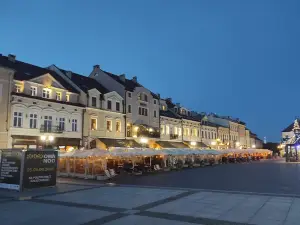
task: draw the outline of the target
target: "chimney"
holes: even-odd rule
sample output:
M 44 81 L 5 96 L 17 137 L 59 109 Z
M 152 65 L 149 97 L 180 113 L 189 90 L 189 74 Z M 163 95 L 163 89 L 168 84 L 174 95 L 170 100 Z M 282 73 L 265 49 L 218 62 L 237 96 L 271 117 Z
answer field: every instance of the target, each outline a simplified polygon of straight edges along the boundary
M 72 71 L 67 71 L 66 74 L 70 79 L 72 76 Z
M 134 76 L 132 79 L 133 82 L 137 83 L 137 76 Z
M 99 69 L 100 69 L 100 66 L 99 65 L 95 65 L 93 66 L 94 70 Z
M 15 62 L 16 56 L 11 54 L 9 54 L 8 57 L 9 61 L 14 62 Z
M 120 80 L 123 82 L 125 82 L 126 76 L 125 78 L 125 74 L 120 74 L 122 75 L 119 75 Z

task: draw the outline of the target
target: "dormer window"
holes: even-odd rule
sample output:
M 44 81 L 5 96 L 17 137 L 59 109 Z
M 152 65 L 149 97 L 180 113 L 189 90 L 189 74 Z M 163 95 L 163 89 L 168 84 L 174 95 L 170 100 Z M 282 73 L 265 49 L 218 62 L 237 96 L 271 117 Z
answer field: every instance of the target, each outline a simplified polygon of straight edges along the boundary
M 66 102 L 69 102 L 70 100 L 70 95 L 67 94 L 66 97 Z
M 37 96 L 37 87 L 32 86 L 30 89 L 31 93 L 31 96 Z
M 138 96 L 138 100 L 142 100 L 143 101 L 148 102 L 148 98 L 147 94 L 143 93 L 139 93 Z
M 20 93 L 21 91 L 21 85 L 16 84 L 15 87 L 15 89 L 16 93 Z
M 61 95 L 62 97 L 61 92 L 56 92 L 56 99 L 57 101 L 61 101 Z
M 50 94 L 51 90 L 44 88 L 43 91 L 43 96 L 42 94 L 43 98 L 45 98 L 50 99 Z
M 148 102 L 148 97 L 145 93 L 144 95 L 144 101 L 147 102 Z
M 92 106 L 95 107 L 96 107 L 96 103 L 97 99 L 96 97 L 92 97 Z
M 162 110 L 166 111 L 164 110 L 166 110 L 166 106 L 164 105 L 162 105 Z

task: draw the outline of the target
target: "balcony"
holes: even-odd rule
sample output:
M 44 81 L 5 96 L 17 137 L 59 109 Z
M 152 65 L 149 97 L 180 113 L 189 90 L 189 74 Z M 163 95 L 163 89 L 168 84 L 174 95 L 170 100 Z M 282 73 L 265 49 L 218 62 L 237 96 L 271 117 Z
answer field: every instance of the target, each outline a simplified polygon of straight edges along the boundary
M 141 137 L 156 138 L 160 138 L 160 132 L 155 131 L 141 130 L 137 132 L 137 137 Z
M 178 134 L 170 134 L 170 138 L 171 140 L 176 139 L 178 139 Z
M 40 132 L 41 133 L 63 133 L 64 129 L 63 129 L 59 126 L 49 126 L 41 125 Z

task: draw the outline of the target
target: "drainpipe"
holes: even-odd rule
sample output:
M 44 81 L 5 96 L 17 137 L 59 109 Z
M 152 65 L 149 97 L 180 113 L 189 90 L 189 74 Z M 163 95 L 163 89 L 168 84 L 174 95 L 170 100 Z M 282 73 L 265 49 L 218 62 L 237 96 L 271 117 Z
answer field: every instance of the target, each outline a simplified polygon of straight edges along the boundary
M 183 138 L 184 133 L 183 128 L 183 119 L 181 117 L 181 128 L 182 136 L 181 134 L 182 138 L 182 143 L 184 141 Z
M 12 89 L 11 91 L 12 86 L 12 82 L 14 78 L 14 72 L 11 77 L 9 74 L 9 84 L 7 98 L 7 108 L 6 123 L 7 139 L 8 140 L 9 140 L 9 126 L 10 122 L 9 120 L 9 116 L 11 109 L 10 105 L 11 103 L 11 95 Z M 7 141 L 7 146 L 8 144 L 8 143 Z
M 85 107 L 82 111 L 82 145 L 84 148 L 84 142 L 83 144 L 84 136 L 84 118 L 86 110 Z
M 124 127 L 125 131 L 124 129 L 125 134 L 124 135 L 126 140 L 127 138 L 127 106 L 126 104 L 127 100 L 126 102 L 127 96 L 127 91 L 125 88 L 125 93 L 123 107 L 123 113 L 125 114 L 124 117 L 124 123 L 125 123 Z

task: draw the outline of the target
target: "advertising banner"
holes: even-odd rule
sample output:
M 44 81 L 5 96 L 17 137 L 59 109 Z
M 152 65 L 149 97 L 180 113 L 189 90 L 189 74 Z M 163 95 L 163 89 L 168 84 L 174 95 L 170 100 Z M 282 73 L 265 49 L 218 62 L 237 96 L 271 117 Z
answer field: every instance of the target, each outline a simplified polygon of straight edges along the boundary
M 58 151 L 26 151 L 25 154 L 24 161 L 23 184 L 23 188 L 27 189 L 34 188 L 52 186 L 56 186 L 56 175 L 58 155 Z
M 0 188 L 10 189 L 15 190 L 20 190 L 21 167 L 22 155 L 22 151 L 14 150 L 0 150 Z

